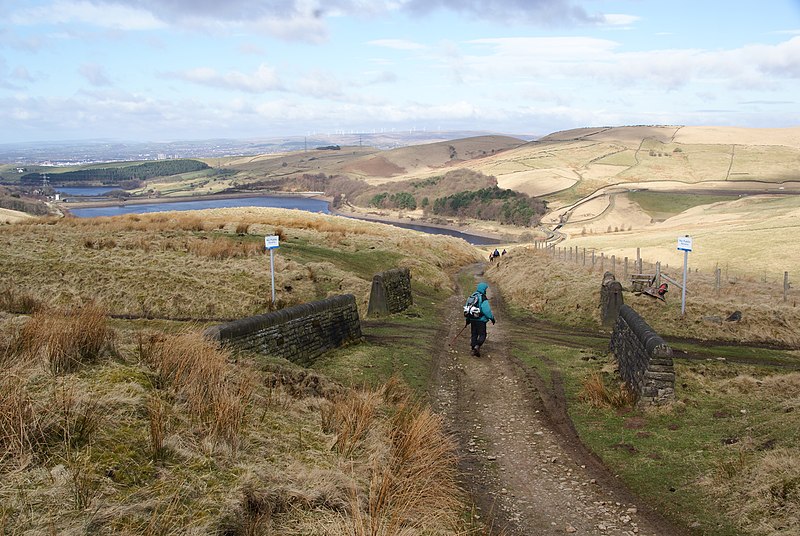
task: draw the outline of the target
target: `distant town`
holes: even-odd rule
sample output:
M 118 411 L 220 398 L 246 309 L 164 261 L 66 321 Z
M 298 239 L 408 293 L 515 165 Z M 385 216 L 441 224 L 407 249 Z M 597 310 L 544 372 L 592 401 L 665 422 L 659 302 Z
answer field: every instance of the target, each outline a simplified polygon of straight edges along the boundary
M 0 144 L 0 162 L 15 165 L 22 169 L 27 165 L 52 166 L 82 165 L 103 162 L 159 160 L 182 158 L 210 158 L 311 150 L 320 147 L 345 146 L 368 146 L 380 149 L 389 149 L 411 145 L 490 134 L 486 132 L 470 131 L 404 131 L 399 132 L 365 133 L 342 133 L 338 134 L 255 139 L 221 139 L 157 142 L 144 142 L 108 140 L 54 141 Z M 523 139 L 533 139 L 533 136 L 514 136 Z

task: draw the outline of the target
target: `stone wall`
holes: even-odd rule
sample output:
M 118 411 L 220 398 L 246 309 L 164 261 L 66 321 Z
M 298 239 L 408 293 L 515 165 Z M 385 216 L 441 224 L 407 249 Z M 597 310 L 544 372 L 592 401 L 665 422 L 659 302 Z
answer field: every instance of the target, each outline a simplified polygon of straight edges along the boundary
M 622 285 L 616 279 L 612 272 L 605 272 L 601 286 L 601 301 L 600 305 L 601 313 L 601 322 L 603 326 L 610 327 L 614 325 L 619 315 L 620 308 L 624 303 L 622 292 Z
M 640 403 L 666 404 L 675 399 L 675 375 L 673 366 L 672 351 L 659 335 L 630 306 L 622 305 L 611 338 L 611 350 L 616 356 L 619 367 L 619 372 L 629 389 L 638 395 Z
M 341 295 L 324 300 L 300 305 L 266 314 L 246 318 L 209 328 L 205 332 L 206 336 L 244 350 L 283 358 L 305 366 L 312 364 L 321 354 L 350 342 L 360 340 L 362 336 L 360 322 L 355 297 L 351 295 Z
M 411 276 L 409 268 L 399 268 L 386 271 L 375 275 L 373 279 L 367 315 L 376 316 L 391 314 L 403 311 L 413 303 L 411 291 Z

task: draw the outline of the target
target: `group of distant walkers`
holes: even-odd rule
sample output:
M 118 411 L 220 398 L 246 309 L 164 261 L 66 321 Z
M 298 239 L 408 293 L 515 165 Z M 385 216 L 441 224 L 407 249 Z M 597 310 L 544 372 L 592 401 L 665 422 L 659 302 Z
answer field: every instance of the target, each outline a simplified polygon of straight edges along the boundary
M 492 262 L 496 259 L 495 258 L 499 257 L 506 254 L 506 250 L 504 248 L 502 252 L 502 253 L 498 251 L 498 249 L 493 250 L 489 255 L 489 261 Z

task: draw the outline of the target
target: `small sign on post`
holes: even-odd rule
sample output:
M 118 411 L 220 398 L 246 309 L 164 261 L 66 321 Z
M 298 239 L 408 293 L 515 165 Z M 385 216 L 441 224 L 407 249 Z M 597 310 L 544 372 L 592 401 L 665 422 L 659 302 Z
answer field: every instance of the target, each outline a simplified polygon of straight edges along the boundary
M 274 270 L 274 250 L 279 247 L 279 236 L 265 236 L 265 247 L 270 253 L 270 266 L 271 288 L 272 303 L 276 302 L 275 301 L 275 293 Z
M 686 291 L 687 280 L 688 262 L 688 254 L 692 249 L 692 239 L 688 234 L 682 237 L 678 237 L 678 245 L 677 249 L 684 252 L 683 284 L 682 293 L 681 314 L 685 315 Z

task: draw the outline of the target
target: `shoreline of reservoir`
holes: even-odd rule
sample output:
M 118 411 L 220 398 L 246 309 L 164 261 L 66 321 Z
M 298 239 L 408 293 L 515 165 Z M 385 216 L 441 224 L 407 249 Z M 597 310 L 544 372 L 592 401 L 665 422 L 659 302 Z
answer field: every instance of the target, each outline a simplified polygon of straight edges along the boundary
M 233 193 L 128 199 L 123 201 L 117 200 L 100 200 L 62 201 L 56 204 L 65 214 L 72 214 L 73 210 L 80 211 L 85 209 L 120 208 L 148 205 L 156 205 L 193 202 L 198 203 L 251 198 L 290 198 L 315 200 L 327 203 L 327 213 L 331 215 L 397 226 L 425 232 L 425 228 L 441 230 L 463 238 L 474 245 L 483 245 L 509 243 L 509 237 L 472 228 L 467 225 L 458 225 L 435 223 L 419 219 L 394 217 L 385 215 L 343 210 L 332 206 L 333 199 L 320 192 L 272 192 L 268 193 L 237 192 Z M 91 216 L 76 216 L 80 217 L 93 217 Z

